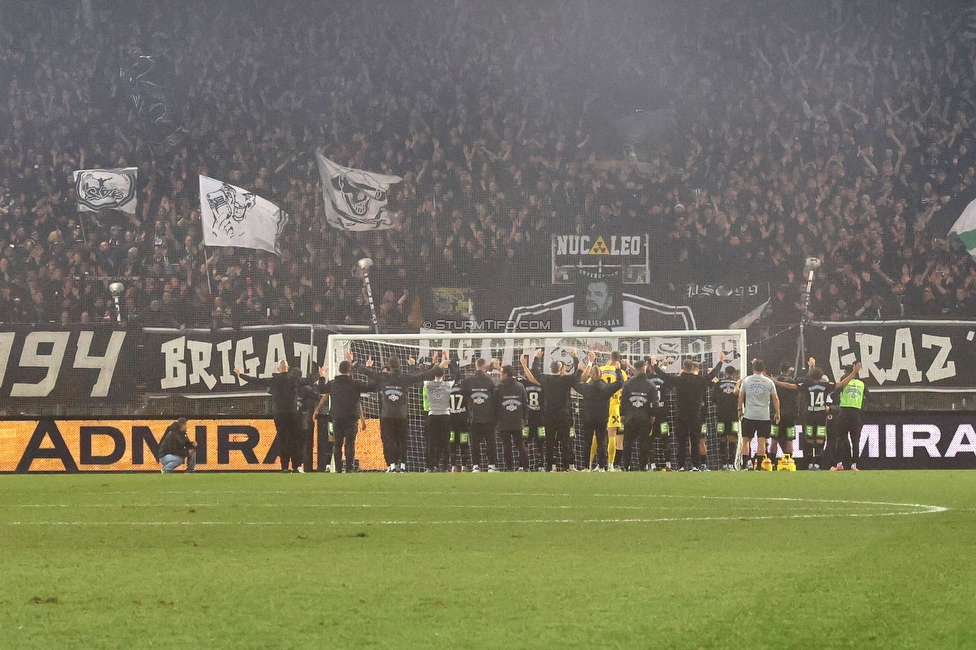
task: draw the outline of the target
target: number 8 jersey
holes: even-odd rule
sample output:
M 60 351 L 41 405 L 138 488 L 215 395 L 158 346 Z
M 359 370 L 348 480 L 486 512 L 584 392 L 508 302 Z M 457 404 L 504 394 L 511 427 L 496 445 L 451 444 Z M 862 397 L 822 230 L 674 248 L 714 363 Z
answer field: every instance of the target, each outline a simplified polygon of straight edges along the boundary
M 518 379 L 526 391 L 526 404 L 528 416 L 528 427 L 534 427 L 543 426 L 543 394 L 541 386 L 535 384 L 524 378 Z

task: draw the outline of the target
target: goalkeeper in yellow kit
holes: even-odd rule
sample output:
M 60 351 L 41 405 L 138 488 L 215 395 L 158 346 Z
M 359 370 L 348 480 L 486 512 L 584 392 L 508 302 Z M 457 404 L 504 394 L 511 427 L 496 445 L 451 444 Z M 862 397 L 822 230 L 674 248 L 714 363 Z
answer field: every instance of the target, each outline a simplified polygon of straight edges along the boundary
M 608 471 L 615 471 L 615 460 L 617 451 L 623 449 L 623 436 L 617 437 L 618 429 L 622 428 L 620 415 L 621 391 L 617 390 L 611 397 L 609 409 L 609 417 L 607 425 L 608 439 Z M 618 363 L 625 367 L 630 366 L 627 362 L 622 360 L 622 356 L 619 351 L 612 351 L 607 364 L 600 367 L 601 379 L 606 383 L 611 384 L 617 381 L 617 367 L 613 364 Z M 590 468 L 597 454 L 597 440 L 595 436 L 591 441 L 590 458 Z M 624 383 L 628 378 L 627 373 L 622 371 Z

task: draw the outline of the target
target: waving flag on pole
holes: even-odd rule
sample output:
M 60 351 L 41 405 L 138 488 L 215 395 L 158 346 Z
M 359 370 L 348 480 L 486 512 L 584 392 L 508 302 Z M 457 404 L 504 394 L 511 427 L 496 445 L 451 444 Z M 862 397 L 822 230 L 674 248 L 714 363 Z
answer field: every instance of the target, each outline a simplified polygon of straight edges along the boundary
M 97 212 L 104 209 L 117 209 L 129 214 L 135 214 L 137 205 L 137 193 L 136 188 L 137 168 L 125 168 L 121 169 L 104 169 L 78 170 L 73 173 L 77 198 L 77 209 L 80 211 Z
M 964 209 L 961 215 L 956 221 L 950 229 L 949 234 L 955 234 L 963 243 L 972 257 L 976 258 L 976 201 L 973 201 Z
M 200 176 L 200 194 L 204 244 L 208 246 L 235 247 L 258 249 L 280 254 L 279 240 L 284 227 L 288 220 L 288 215 L 271 202 L 241 188 L 204 176 Z
M 390 229 L 393 224 L 392 216 L 387 209 L 388 190 L 391 185 L 401 182 L 402 178 L 396 176 L 371 173 L 338 165 L 320 154 L 316 154 L 324 193 L 326 221 L 333 227 L 344 230 L 356 231 Z

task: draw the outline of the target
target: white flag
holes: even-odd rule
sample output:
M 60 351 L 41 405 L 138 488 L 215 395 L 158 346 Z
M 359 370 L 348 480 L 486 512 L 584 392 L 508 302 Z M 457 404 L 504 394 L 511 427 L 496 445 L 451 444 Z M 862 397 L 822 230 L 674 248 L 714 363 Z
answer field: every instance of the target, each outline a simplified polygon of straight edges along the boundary
M 77 198 L 77 210 L 82 211 L 97 212 L 104 209 L 116 209 L 131 214 L 136 213 L 137 201 L 137 192 L 136 188 L 137 168 L 125 168 L 123 169 L 105 169 L 79 170 L 74 172 L 74 179 Z
M 201 217 L 204 243 L 209 246 L 236 247 L 259 249 L 280 255 L 279 240 L 289 216 L 271 202 L 241 188 L 204 176 L 200 176 Z
M 730 325 L 728 329 L 746 329 L 752 326 L 755 322 L 768 315 L 765 311 L 769 308 L 771 299 L 767 299 L 767 300 Z
M 392 216 L 387 209 L 388 191 L 390 185 L 398 183 L 403 179 L 397 176 L 377 174 L 338 165 L 320 154 L 316 154 L 324 193 L 326 218 L 329 225 L 338 229 L 354 231 L 389 229 L 393 224 Z
M 965 208 L 960 216 L 953 225 L 948 234 L 954 234 L 963 242 L 971 256 L 976 257 L 976 201 L 973 201 Z

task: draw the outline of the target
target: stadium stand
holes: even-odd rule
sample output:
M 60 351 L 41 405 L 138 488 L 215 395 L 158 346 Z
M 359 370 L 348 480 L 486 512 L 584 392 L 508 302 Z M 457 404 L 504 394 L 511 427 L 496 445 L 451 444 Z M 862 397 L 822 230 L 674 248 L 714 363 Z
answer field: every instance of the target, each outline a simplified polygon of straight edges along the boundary
M 976 170 L 970 124 L 976 115 L 971 72 L 976 51 L 944 8 L 914 6 L 911 2 L 832 3 L 832 15 L 811 17 L 790 3 L 722 3 L 723 11 L 700 11 L 696 3 L 672 2 L 674 10 L 601 13 L 594 4 L 576 1 L 572 13 L 553 5 L 494 7 L 477 3 L 409 0 L 382 7 L 356 2 L 323 7 L 317 21 L 287 3 L 183 3 L 146 13 L 124 3 L 101 3 L 92 30 L 82 16 L 48 3 L 30 3 L 8 16 L 0 32 L 0 225 L 5 243 L 0 266 L 0 323 L 79 323 L 113 318 L 106 277 L 129 276 L 123 307 L 127 321 L 147 325 L 214 325 L 303 322 L 367 323 L 370 317 L 351 267 L 360 256 L 372 257 L 379 315 L 384 331 L 417 331 L 412 299 L 444 278 L 511 290 L 513 274 L 545 282 L 550 232 L 638 228 L 651 232 L 661 278 L 678 286 L 705 266 L 746 282 L 771 278 L 775 289 L 768 329 L 799 320 L 802 259 L 824 258 L 824 281 L 810 300 L 810 317 L 824 320 L 972 316 L 976 266 L 967 252 L 931 227 L 940 210 L 970 189 Z M 291 215 L 283 255 L 202 247 L 195 174 L 224 178 L 272 199 Z M 390 202 L 399 218 L 395 229 L 362 235 L 324 227 L 314 151 L 347 165 L 404 176 Z M 602 147 L 596 118 L 608 99 L 644 98 L 649 91 L 676 116 L 667 144 L 637 166 Z M 69 175 L 75 168 L 139 166 L 141 204 L 135 216 L 77 213 Z M 152 130 L 157 123 L 175 125 L 171 135 Z M 150 97 L 149 88 L 170 88 L 166 97 Z

